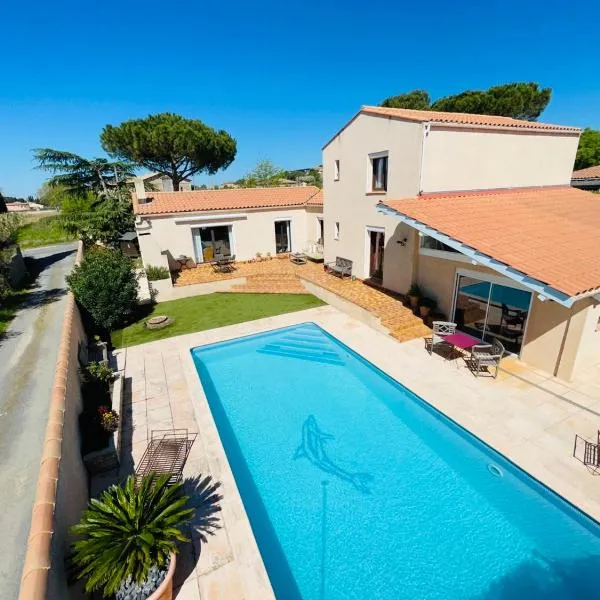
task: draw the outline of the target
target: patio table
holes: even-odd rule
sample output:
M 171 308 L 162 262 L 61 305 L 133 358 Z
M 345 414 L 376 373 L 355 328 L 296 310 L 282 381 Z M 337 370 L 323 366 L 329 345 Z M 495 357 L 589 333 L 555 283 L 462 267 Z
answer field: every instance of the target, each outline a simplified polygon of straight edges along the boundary
M 483 343 L 482 340 L 460 331 L 456 331 L 455 333 L 444 336 L 444 341 L 452 346 L 451 354 L 453 358 L 457 358 L 460 356 L 464 356 L 463 352 L 458 351 L 457 349 L 464 351 L 468 350 L 474 346 Z
M 462 350 L 467 350 L 476 345 L 483 343 L 481 339 L 476 338 L 470 335 L 463 332 L 458 331 L 453 334 L 448 335 L 444 337 L 444 341 Z
M 307 260 L 306 255 L 303 253 L 295 252 L 290 255 L 290 260 L 293 264 L 300 265 L 306 264 Z

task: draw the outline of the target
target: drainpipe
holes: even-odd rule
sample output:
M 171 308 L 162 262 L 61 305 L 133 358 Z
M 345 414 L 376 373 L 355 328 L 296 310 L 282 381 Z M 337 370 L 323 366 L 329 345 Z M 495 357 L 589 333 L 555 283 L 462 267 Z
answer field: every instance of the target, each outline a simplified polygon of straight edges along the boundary
M 430 128 L 430 124 L 426 123 L 423 127 L 423 133 L 421 153 L 421 159 L 419 181 L 419 195 L 421 195 L 423 191 L 423 185 L 425 165 L 425 155 L 426 141 L 429 134 Z

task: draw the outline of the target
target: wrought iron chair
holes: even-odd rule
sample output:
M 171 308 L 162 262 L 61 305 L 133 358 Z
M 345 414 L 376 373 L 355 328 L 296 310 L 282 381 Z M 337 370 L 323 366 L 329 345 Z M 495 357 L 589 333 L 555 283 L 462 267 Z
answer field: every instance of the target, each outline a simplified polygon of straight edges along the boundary
M 485 367 L 489 372 L 489 367 L 495 367 L 494 378 L 497 377 L 500 362 L 505 352 L 504 346 L 495 338 L 491 344 L 480 344 L 474 345 L 471 349 L 470 365 L 471 369 L 475 371 L 475 376 L 478 377 L 482 367 Z
M 429 343 L 428 350 L 431 356 L 435 348 L 443 348 L 449 352 L 453 350 L 453 346 L 445 341 L 445 336 L 454 334 L 456 330 L 456 324 L 452 322 L 438 321 L 433 321 L 432 326 L 433 333 Z

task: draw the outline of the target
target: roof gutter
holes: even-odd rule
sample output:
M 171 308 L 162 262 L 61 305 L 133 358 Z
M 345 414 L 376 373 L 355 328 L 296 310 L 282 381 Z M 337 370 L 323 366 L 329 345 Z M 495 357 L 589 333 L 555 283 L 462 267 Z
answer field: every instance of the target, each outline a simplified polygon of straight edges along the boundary
M 570 308 L 576 302 L 582 298 L 598 294 L 598 290 L 575 296 L 570 296 L 542 282 L 531 277 L 526 274 L 471 247 L 425 224 L 399 212 L 383 204 L 379 204 L 376 208 L 378 212 L 395 218 L 422 233 L 435 239 L 456 250 L 476 263 L 489 268 L 514 281 L 547 299 L 552 300 L 565 307 Z
M 502 131 L 524 133 L 528 132 L 537 134 L 541 133 L 552 134 L 570 134 L 580 136 L 583 130 L 577 128 L 565 128 L 563 129 L 547 127 L 524 127 L 504 125 L 484 124 L 472 124 L 456 122 L 436 121 L 430 121 L 429 124 L 434 128 L 472 129 Z

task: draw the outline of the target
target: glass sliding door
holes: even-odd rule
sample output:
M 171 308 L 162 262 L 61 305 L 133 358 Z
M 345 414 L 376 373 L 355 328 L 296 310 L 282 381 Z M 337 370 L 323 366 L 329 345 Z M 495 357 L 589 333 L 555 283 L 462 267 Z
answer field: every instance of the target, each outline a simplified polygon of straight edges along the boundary
M 501 341 L 508 352 L 519 354 L 522 345 L 531 299 L 531 292 L 505 285 L 463 275 L 459 275 L 456 288 L 454 319 L 459 329 L 485 341 L 490 342 L 494 339 Z
M 232 248 L 230 232 L 231 226 L 213 226 L 211 227 L 205 227 L 194 229 L 193 233 L 197 262 L 201 263 L 205 262 L 209 262 L 220 256 L 230 256 Z
M 486 321 L 487 307 L 491 290 L 491 283 L 460 275 L 458 281 L 455 303 L 455 311 L 454 322 L 456 322 L 458 329 L 475 337 L 483 339 Z
M 275 234 L 276 254 L 291 252 L 291 222 L 287 219 L 282 221 L 275 221 L 274 228 L 275 226 Z

